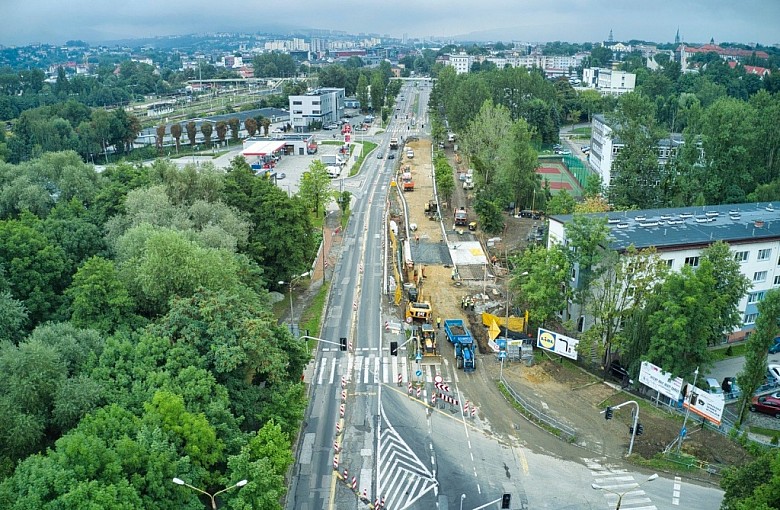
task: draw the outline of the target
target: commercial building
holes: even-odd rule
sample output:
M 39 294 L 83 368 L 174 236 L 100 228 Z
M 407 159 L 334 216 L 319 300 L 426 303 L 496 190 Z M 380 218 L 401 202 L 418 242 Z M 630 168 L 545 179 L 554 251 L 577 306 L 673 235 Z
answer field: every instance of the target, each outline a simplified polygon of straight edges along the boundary
M 752 284 L 738 306 L 743 323 L 730 335 L 730 339 L 738 339 L 754 328 L 758 313 L 757 306 L 769 290 L 780 287 L 780 203 L 777 208 L 771 203 L 749 203 L 712 206 L 642 210 L 593 214 L 588 216 L 606 217 L 609 229 L 609 248 L 623 253 L 631 244 L 638 249 L 654 247 L 661 259 L 665 260 L 671 270 L 678 271 L 686 265 L 698 267 L 703 250 L 718 240 L 729 244 L 743 274 Z M 550 216 L 548 246 L 555 243 L 567 245 L 566 227 L 572 221 L 573 215 Z M 564 319 L 576 319 L 582 331 L 592 324 L 592 319 L 585 316 L 576 304 L 570 302 L 564 313 Z M 571 276 L 571 283 L 576 287 L 580 268 L 575 268 Z
M 345 105 L 345 88 L 320 88 L 302 95 L 295 95 L 289 96 L 290 123 L 296 132 L 307 131 L 312 123 L 320 123 L 324 125 L 337 122 L 343 116 Z

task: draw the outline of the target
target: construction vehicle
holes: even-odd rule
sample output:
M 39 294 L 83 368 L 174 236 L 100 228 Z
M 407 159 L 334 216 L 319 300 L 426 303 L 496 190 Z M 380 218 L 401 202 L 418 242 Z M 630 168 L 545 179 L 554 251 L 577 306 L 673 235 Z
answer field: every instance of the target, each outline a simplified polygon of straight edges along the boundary
M 424 323 L 416 328 L 415 335 L 418 340 L 418 344 L 419 352 L 424 356 L 433 356 L 437 355 L 437 348 L 435 331 L 432 325 L 427 323 Z
M 448 341 L 454 345 L 455 351 L 456 367 L 467 372 L 473 372 L 476 368 L 474 338 L 465 326 L 463 320 L 459 319 L 446 319 L 444 322 L 444 328 Z
M 431 220 L 436 220 L 438 216 L 438 205 L 436 200 L 429 200 L 425 205 L 424 211 L 426 216 Z
M 468 216 L 465 207 L 461 207 L 455 211 L 454 216 L 455 222 L 455 226 L 466 226 L 468 223 Z
M 432 312 L 432 308 L 430 302 L 425 299 L 421 291 L 414 289 L 417 291 L 416 298 L 412 301 L 412 291 L 409 292 L 410 298 L 407 304 L 405 315 L 405 319 L 410 319 L 415 323 L 430 323 Z
M 405 171 L 402 174 L 402 187 L 403 191 L 414 191 L 414 182 L 412 176 L 410 167 L 406 167 Z

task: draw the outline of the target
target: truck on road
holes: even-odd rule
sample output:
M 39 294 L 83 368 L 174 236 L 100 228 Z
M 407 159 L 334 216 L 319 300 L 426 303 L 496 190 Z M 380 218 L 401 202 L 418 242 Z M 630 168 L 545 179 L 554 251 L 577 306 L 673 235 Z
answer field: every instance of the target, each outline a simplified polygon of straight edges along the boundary
M 391 138 L 390 139 L 390 144 L 389 146 L 390 150 L 394 150 L 398 149 L 399 141 L 398 143 L 398 138 L 394 137 L 393 137 Z
M 444 324 L 445 334 L 449 342 L 453 344 L 455 351 L 456 364 L 457 368 L 462 369 L 467 372 L 471 372 L 476 369 L 475 352 L 475 345 L 474 338 L 465 326 L 463 320 L 459 319 L 445 319 Z
M 454 215 L 455 225 L 458 226 L 466 226 L 468 223 L 468 216 L 465 207 L 461 207 L 455 211 Z

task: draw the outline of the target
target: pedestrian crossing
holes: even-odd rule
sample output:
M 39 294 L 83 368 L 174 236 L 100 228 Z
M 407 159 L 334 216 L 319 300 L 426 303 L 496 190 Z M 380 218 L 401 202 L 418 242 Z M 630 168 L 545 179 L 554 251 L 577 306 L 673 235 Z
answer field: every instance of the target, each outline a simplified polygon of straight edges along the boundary
M 619 468 L 615 465 L 605 464 L 607 458 L 582 458 L 594 478 L 593 482 L 594 488 L 602 492 L 606 500 L 606 508 L 616 508 L 619 503 L 619 508 L 626 510 L 658 510 L 644 490 L 640 486 L 641 482 L 636 480 L 626 469 Z
M 346 377 L 347 381 L 366 384 L 391 384 L 400 382 L 404 385 L 411 381 L 418 382 L 433 383 L 436 376 L 440 375 L 444 381 L 452 381 L 447 373 L 450 367 L 439 364 L 418 364 L 401 356 L 382 355 L 377 351 L 360 351 L 353 355 L 344 356 L 325 352 L 321 358 L 313 362 L 313 369 L 308 369 L 304 379 L 311 384 L 322 385 L 339 384 L 342 377 Z
M 435 496 L 438 491 L 438 483 L 433 472 L 427 466 L 414 452 L 390 423 L 382 408 L 381 413 L 382 422 L 379 443 L 378 462 L 377 491 L 385 502 L 384 508 L 391 508 L 401 510 L 412 508 L 415 503 L 427 493 L 433 491 Z

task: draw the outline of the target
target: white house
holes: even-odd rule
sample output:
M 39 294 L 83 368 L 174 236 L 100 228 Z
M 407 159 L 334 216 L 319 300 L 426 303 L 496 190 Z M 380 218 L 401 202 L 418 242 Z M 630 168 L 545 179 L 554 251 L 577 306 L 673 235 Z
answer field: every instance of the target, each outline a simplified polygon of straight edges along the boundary
M 321 88 L 308 92 L 303 95 L 289 95 L 289 105 L 290 123 L 296 131 L 307 131 L 312 122 L 320 122 L 324 125 L 337 122 L 343 116 L 345 105 L 345 88 Z
M 780 287 L 780 203 L 777 208 L 771 203 L 749 203 L 712 206 L 658 209 L 603 213 L 588 215 L 607 218 L 610 234 L 608 247 L 622 253 L 632 244 L 638 249 L 655 247 L 660 258 L 666 261 L 672 270 L 679 270 L 685 265 L 698 267 L 702 250 L 718 240 L 729 244 L 736 260 L 740 263 L 742 273 L 753 284 L 738 305 L 742 318 L 742 325 L 729 335 L 731 339 L 740 339 L 753 328 L 758 314 L 757 306 L 768 290 Z M 567 243 L 566 226 L 572 219 L 572 215 L 550 216 L 548 246 Z M 564 313 L 564 319 L 580 317 L 580 310 L 572 302 Z M 593 321 L 585 316 L 582 321 L 584 328 Z M 576 284 L 578 273 L 576 269 L 572 275 L 572 282 Z

